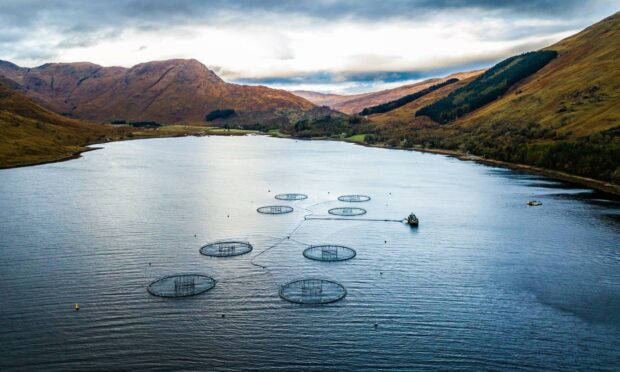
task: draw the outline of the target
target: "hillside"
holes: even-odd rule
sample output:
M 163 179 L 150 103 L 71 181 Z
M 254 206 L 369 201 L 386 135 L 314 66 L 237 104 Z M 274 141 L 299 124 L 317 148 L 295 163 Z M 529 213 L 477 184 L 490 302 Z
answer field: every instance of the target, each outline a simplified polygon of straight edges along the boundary
M 104 125 L 88 124 L 64 117 L 44 109 L 18 91 L 22 88 L 18 84 L 7 79 L 0 79 L 0 168 L 19 165 L 32 164 L 71 157 L 84 150 L 83 144 L 110 139 L 120 139 L 129 134 L 129 128 L 120 128 Z
M 181 60 L 177 59 L 144 63 L 129 68 L 115 67 L 104 67 L 90 63 L 52 63 L 33 68 L 23 68 L 8 62 L 0 61 L 0 74 L 18 83 L 23 87 L 25 94 L 52 111 L 71 117 L 102 123 L 118 120 L 136 121 L 149 120 L 165 123 L 194 122 L 204 122 L 206 115 L 217 109 L 234 109 L 240 121 L 245 118 L 250 121 L 258 117 L 263 121 L 277 120 L 302 113 L 314 107 L 312 103 L 288 92 L 260 86 L 248 86 L 226 83 L 204 65 L 195 60 Z
M 423 124 L 428 123 L 435 124 L 427 117 L 415 117 L 416 112 L 422 108 L 431 104 L 448 95 L 452 92 L 472 82 L 478 76 L 476 75 L 445 86 L 393 110 L 383 113 L 370 115 L 369 117 L 374 126 L 390 125 L 393 128 L 408 131 Z
M 454 78 L 461 80 L 481 74 L 484 70 L 477 70 L 468 72 L 456 73 L 445 77 L 428 79 L 417 83 L 405 85 L 396 88 L 372 92 L 353 95 L 344 95 L 324 94 L 315 92 L 303 91 L 293 91 L 292 93 L 304 98 L 317 105 L 323 105 L 328 106 L 335 110 L 349 114 L 357 114 L 365 108 L 379 105 L 396 100 L 404 96 L 418 92 L 431 86 L 445 81 Z
M 457 119 L 497 99 L 507 92 L 515 84 L 535 73 L 558 56 L 556 51 L 547 50 L 530 52 L 509 58 L 497 64 L 466 86 L 462 87 L 436 102 L 419 110 L 415 116 L 427 115 L 435 121 L 443 124 Z
M 427 88 L 386 103 L 375 106 L 365 108 L 358 114 L 366 116 L 369 115 L 385 113 L 406 105 L 450 84 L 456 83 L 460 79 L 452 78 L 445 81 L 431 86 Z
M 535 122 L 544 127 L 554 128 L 571 138 L 575 138 L 617 127 L 620 122 L 620 12 L 602 21 L 587 28 L 579 33 L 544 49 L 557 51 L 559 56 L 536 74 L 514 87 L 510 93 L 459 121 L 465 125 L 486 122 L 492 123 L 501 121 L 518 122 Z
M 344 101 L 352 97 L 357 97 L 363 95 L 342 95 L 323 93 L 310 91 L 300 90 L 290 91 L 292 93 L 309 101 L 319 106 L 326 106 L 330 107 L 335 106 L 339 102 Z
M 620 12 L 588 28 L 543 50 L 557 53 L 557 57 L 528 77 L 511 85 L 506 93 L 494 100 L 453 121 L 451 112 L 446 112 L 442 120 L 447 124 L 440 124 L 425 116 L 409 119 L 399 126 L 386 126 L 391 120 L 385 114 L 370 118 L 375 123 L 367 128 L 382 140 L 398 145 L 418 145 L 428 148 L 439 148 L 459 151 L 498 160 L 531 165 L 613 182 L 620 184 L 620 64 Z M 467 92 L 467 100 L 478 100 L 477 94 L 487 94 L 489 89 L 473 89 L 478 83 L 474 78 L 461 92 Z M 403 121 L 405 106 L 386 114 L 399 115 Z M 415 113 L 424 108 L 417 106 Z

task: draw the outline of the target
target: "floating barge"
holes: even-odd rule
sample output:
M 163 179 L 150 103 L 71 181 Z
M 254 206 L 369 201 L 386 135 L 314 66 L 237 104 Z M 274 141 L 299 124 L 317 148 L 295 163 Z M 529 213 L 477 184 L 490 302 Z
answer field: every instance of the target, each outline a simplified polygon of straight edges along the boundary
M 417 217 L 414 213 L 411 213 L 406 219 L 406 223 L 411 226 L 413 227 L 417 227 L 419 225 L 419 221 Z

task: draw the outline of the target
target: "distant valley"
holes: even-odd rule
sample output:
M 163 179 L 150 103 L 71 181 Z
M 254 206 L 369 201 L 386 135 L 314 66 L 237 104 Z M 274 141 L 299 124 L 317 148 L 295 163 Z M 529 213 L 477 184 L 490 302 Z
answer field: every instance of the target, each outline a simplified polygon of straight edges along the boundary
M 191 125 L 193 129 L 176 134 L 204 134 L 207 127 L 264 132 L 274 135 L 304 138 L 327 138 L 395 148 L 449 150 L 458 153 L 551 169 L 620 185 L 620 42 L 620 14 L 616 13 L 579 33 L 542 50 L 509 58 L 488 69 L 457 73 L 387 90 L 353 95 L 338 95 L 304 91 L 291 92 L 260 86 L 247 86 L 227 83 L 197 60 L 171 60 L 142 63 L 131 68 L 105 67 L 89 63 L 54 63 L 26 69 L 5 61 L 0 63 L 4 99 L 2 125 L 9 128 L 25 111 L 16 109 L 19 103 L 45 111 L 50 124 L 66 128 L 104 124 L 111 137 L 122 132 L 125 136 L 136 131 L 125 125 L 109 126 L 110 123 L 151 122 L 161 125 Z M 6 155 L 38 151 L 32 138 L 37 132 L 11 130 L 12 138 L 3 144 Z M 153 136 L 176 133 L 153 128 Z M 79 146 L 81 136 L 76 135 L 68 145 Z M 20 164 L 20 160 L 4 160 L 2 165 Z M 13 151 L 17 142 L 27 147 L 22 151 Z M 13 105 L 6 105 L 8 95 L 12 98 Z M 95 137 L 107 137 L 99 132 Z

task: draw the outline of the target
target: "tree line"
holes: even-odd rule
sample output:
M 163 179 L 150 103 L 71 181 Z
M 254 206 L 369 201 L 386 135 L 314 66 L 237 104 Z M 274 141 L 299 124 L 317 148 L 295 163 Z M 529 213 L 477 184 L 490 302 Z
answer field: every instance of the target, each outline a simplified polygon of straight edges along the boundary
M 364 116 L 373 114 L 389 112 L 390 111 L 403 106 L 420 98 L 432 92 L 445 86 L 460 81 L 456 78 L 451 78 L 441 83 L 433 85 L 420 91 L 410 94 L 389 102 L 371 107 L 365 108 L 358 114 Z
M 489 103 L 496 99 L 506 92 L 512 85 L 536 72 L 557 56 L 557 51 L 533 51 L 509 58 L 497 64 L 472 82 L 456 90 L 445 97 L 417 111 L 415 116 L 427 116 L 439 123 L 445 124 L 456 119 Z

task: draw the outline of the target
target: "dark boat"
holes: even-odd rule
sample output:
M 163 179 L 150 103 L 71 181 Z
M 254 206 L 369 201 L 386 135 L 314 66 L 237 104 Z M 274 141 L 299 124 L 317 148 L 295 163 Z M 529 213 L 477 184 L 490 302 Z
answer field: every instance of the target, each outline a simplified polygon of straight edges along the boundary
M 527 203 L 528 206 L 538 206 L 542 205 L 542 202 L 536 200 L 532 200 Z
M 413 227 L 417 227 L 419 225 L 419 221 L 415 214 L 413 213 L 412 213 L 407 217 L 406 222 L 407 224 Z

